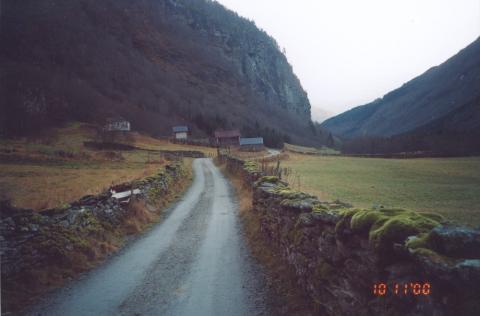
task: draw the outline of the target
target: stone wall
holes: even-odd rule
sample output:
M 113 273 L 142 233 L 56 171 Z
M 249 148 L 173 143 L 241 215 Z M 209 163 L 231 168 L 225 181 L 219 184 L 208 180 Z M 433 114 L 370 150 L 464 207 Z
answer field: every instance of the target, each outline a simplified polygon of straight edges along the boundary
M 204 152 L 200 151 L 190 150 L 159 150 L 153 152 L 157 152 L 161 153 L 167 157 L 169 156 L 174 157 L 180 157 L 199 158 L 204 158 L 206 157 Z
M 108 246 L 105 242 L 107 238 L 121 238 L 120 228 L 125 221 L 135 215 L 131 207 L 130 200 L 144 205 L 148 212 L 157 210 L 156 206 L 180 179 L 187 176 L 182 162 L 176 161 L 168 165 L 161 171 L 153 176 L 135 182 L 117 186 L 122 190 L 126 190 L 136 194 L 120 200 L 113 197 L 110 190 L 94 196 L 90 195 L 71 203 L 63 208 L 52 209 L 38 212 L 28 209 L 19 209 L 12 206 L 6 201 L 0 202 L 0 237 L 2 292 L 2 301 L 7 303 L 12 300 L 22 297 L 23 293 L 14 294 L 15 290 L 23 289 L 25 284 L 39 285 L 28 278 L 32 270 L 55 266 L 75 269 L 80 261 L 94 261 L 98 258 L 96 251 L 108 253 L 108 249 L 101 249 Z M 79 270 L 85 269 L 82 265 Z
M 253 188 L 253 211 L 261 214 L 261 229 L 266 239 L 277 246 L 285 263 L 294 267 L 299 284 L 315 305 L 319 314 L 338 315 L 471 315 L 480 315 L 480 231 L 464 227 L 452 226 L 437 214 L 419 213 L 405 210 L 380 208 L 364 210 L 352 208 L 338 201 L 334 202 L 320 201 L 317 197 L 290 189 L 288 184 L 275 177 L 260 175 L 253 164 L 225 157 L 227 169 L 240 175 Z M 374 295 L 374 284 L 378 287 Z

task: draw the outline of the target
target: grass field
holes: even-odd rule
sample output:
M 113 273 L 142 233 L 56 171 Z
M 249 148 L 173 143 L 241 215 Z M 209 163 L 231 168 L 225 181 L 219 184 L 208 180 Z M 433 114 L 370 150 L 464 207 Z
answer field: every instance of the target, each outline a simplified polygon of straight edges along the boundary
M 142 150 L 124 151 L 95 151 L 84 147 L 82 142 L 94 139 L 95 135 L 95 127 L 87 124 L 73 123 L 63 128 L 51 129 L 34 138 L 8 139 L 0 139 L 0 198 L 10 199 L 15 206 L 38 210 L 61 206 L 88 194 L 96 194 L 108 188 L 113 184 L 117 184 L 148 176 L 161 168 L 166 162 L 162 155 Z M 129 143 L 139 148 L 153 150 L 199 150 L 208 154 L 215 153 L 215 148 L 172 144 L 165 140 L 156 139 L 133 131 L 130 135 Z
M 480 157 L 466 158 L 432 158 L 410 159 L 388 159 L 314 156 L 295 154 L 290 154 L 290 158 L 282 163 L 284 167 L 291 167 L 293 172 L 289 180 L 295 188 L 317 195 L 320 199 L 331 200 L 338 199 L 352 204 L 357 207 L 369 207 L 373 205 L 383 205 L 387 207 L 400 207 L 420 211 L 438 212 L 453 221 L 474 226 L 480 225 Z
M 339 155 L 340 151 L 327 147 L 323 146 L 320 148 L 307 147 L 285 143 L 284 146 L 284 150 L 291 152 L 298 153 L 306 154 L 319 155 Z
M 64 205 L 85 195 L 99 193 L 113 184 L 117 184 L 148 176 L 160 168 L 160 164 L 151 164 L 147 165 L 131 163 L 81 163 L 61 163 L 45 165 L 41 164 L 0 164 L 0 190 L 5 197 L 10 198 L 15 206 L 40 210 Z

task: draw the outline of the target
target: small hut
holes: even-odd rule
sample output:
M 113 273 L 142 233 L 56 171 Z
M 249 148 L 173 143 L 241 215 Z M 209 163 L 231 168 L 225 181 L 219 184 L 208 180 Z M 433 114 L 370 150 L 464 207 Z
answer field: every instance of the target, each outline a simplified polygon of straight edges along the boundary
M 260 151 L 264 149 L 263 137 L 257 137 L 255 138 L 240 138 L 240 150 L 243 151 Z
M 123 131 L 121 132 L 130 131 L 131 129 L 130 122 L 125 119 L 121 117 L 117 116 L 118 117 L 113 117 L 107 118 L 105 126 L 104 125 L 104 130 L 111 132 L 118 131 Z
M 171 129 L 173 130 L 174 138 L 178 140 L 185 140 L 188 138 L 189 130 L 187 126 L 175 126 Z

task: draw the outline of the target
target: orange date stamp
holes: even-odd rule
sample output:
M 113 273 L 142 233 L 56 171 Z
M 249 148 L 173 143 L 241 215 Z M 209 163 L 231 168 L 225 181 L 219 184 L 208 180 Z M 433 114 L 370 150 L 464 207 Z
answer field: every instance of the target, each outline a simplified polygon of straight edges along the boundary
M 408 283 L 395 283 L 391 284 L 383 283 L 373 283 L 373 295 L 377 296 L 396 295 L 398 296 L 403 295 L 403 296 L 410 295 L 418 296 L 421 295 L 426 296 L 431 294 L 432 287 L 429 282 L 412 282 Z

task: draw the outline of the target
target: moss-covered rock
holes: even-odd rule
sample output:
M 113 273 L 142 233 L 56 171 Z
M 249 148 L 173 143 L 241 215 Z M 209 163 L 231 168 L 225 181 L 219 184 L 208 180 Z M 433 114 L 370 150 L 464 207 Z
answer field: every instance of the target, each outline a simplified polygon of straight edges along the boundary
M 332 210 L 325 206 L 326 205 L 319 204 L 315 204 L 312 210 L 312 216 L 316 219 L 314 220 L 320 221 L 326 223 L 335 224 L 339 221 L 340 217 L 340 213 L 336 210 Z
M 340 218 L 336 224 L 335 228 L 335 232 L 340 236 L 346 231 L 350 231 L 350 225 L 351 219 L 353 215 L 360 211 L 359 209 L 338 209 L 340 210 L 336 210 L 336 211 L 340 217 Z
M 439 226 L 427 233 L 421 235 L 414 238 L 410 238 L 406 243 L 407 247 L 412 249 L 425 248 L 431 249 L 443 255 L 455 258 L 480 259 L 480 230 L 477 230 L 465 227 L 447 225 L 445 226 Z
M 421 262 L 430 270 L 436 270 L 439 268 L 448 268 L 446 269 L 452 268 L 458 263 L 457 260 L 444 256 L 438 253 L 431 249 L 425 248 L 419 248 L 411 250 L 412 255 L 418 259 Z
M 361 232 L 369 232 L 370 228 L 376 223 L 381 221 L 382 219 L 386 219 L 386 215 L 385 215 L 378 211 L 366 210 L 363 209 L 351 214 L 350 227 L 352 231 Z
M 258 172 L 259 172 L 259 166 L 257 162 L 253 161 L 246 161 L 244 164 L 244 170 L 251 173 Z
M 430 248 L 428 240 L 429 233 L 423 233 L 418 235 L 408 237 L 405 243 L 405 246 L 410 249 Z
M 353 232 L 368 233 L 369 240 L 376 250 L 390 250 L 393 243 L 403 243 L 408 236 L 415 236 L 428 233 L 434 228 L 440 226 L 440 222 L 434 219 L 441 219 L 441 217 L 429 215 L 425 216 L 420 213 L 412 211 L 400 209 L 365 209 L 363 210 L 356 210 L 346 211 L 341 215 L 345 218 L 350 217 L 350 228 Z
M 289 198 L 282 200 L 281 205 L 282 206 L 289 209 L 293 210 L 302 211 L 300 212 L 312 211 L 316 203 L 318 203 L 318 200 L 314 198 L 309 197 L 305 197 L 301 196 L 303 197 L 290 199 Z
M 281 183 L 280 184 L 273 188 L 273 192 L 279 196 L 283 199 L 296 200 L 300 200 L 304 199 L 315 198 L 315 197 L 309 194 L 295 190 Z
M 260 184 L 261 183 L 266 182 L 274 183 L 278 183 L 280 181 L 279 177 L 275 176 L 264 176 L 259 179 Z

